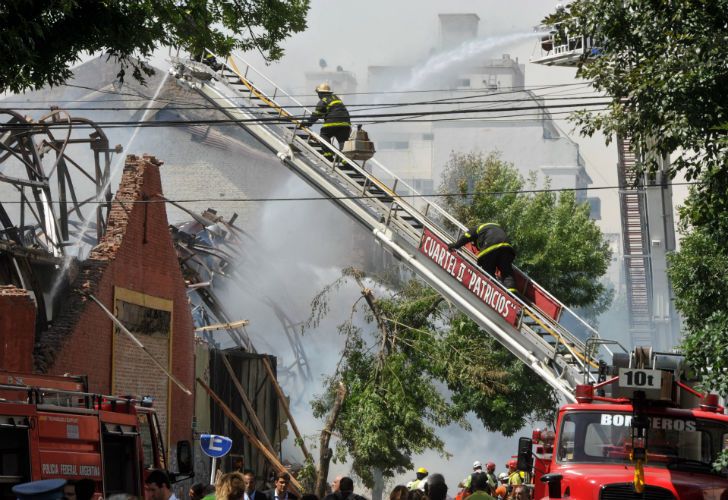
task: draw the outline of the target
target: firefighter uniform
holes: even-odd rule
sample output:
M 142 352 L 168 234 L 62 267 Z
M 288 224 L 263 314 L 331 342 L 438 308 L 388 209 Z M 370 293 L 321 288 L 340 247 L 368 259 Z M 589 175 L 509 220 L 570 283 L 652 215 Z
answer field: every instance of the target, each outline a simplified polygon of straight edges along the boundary
M 457 241 L 448 245 L 449 250 L 458 249 L 469 242 L 474 243 L 478 250 L 477 257 L 478 264 L 491 276 L 495 276 L 496 269 L 500 270 L 500 278 L 504 285 L 511 291 L 516 291 L 513 273 L 512 264 L 516 254 L 505 232 L 498 224 L 490 222 L 478 225 L 470 229 Z
M 349 113 L 342 100 L 336 95 L 332 93 L 328 84 L 323 84 L 316 88 L 320 99 L 313 113 L 303 125 L 309 127 L 315 123 L 318 119 L 323 118 L 324 123 L 321 128 L 320 134 L 323 139 L 332 144 L 332 137 L 337 138 L 340 149 L 349 137 L 351 132 L 351 125 Z M 329 159 L 333 159 L 333 153 L 325 149 L 323 155 Z

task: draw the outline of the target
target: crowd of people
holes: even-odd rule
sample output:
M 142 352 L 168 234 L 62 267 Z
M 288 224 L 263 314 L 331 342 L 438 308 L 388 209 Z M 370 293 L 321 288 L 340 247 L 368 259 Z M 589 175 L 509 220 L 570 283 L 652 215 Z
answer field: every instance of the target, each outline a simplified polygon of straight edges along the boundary
M 528 477 L 517 469 L 517 461 L 511 460 L 507 463 L 508 471 L 496 476 L 494 462 L 488 462 L 484 470 L 480 461 L 474 462 L 472 472 L 458 484 L 459 491 L 449 491 L 443 475 L 438 473 L 430 474 L 424 467 L 416 470 L 416 478 L 405 485 L 396 485 L 389 494 L 389 500 L 478 500 L 530 500 L 531 496 L 527 483 Z M 191 486 L 188 493 L 190 500 L 320 500 L 315 494 L 303 494 L 300 498 L 288 488 L 292 478 L 288 472 L 278 472 L 271 478 L 273 486 L 265 491 L 258 491 L 255 472 L 247 469 L 224 473 L 219 472 L 214 485 L 198 483 Z M 55 479 L 21 484 L 12 489 L 20 500 L 91 500 L 98 497 L 92 480 L 70 481 Z M 151 470 L 144 480 L 144 500 L 180 500 L 174 492 L 169 474 L 162 470 Z M 321 500 L 367 500 L 366 498 L 354 492 L 354 483 L 351 478 L 338 476 L 331 483 L 331 492 Z M 136 497 L 125 494 L 111 494 L 106 500 L 136 500 Z
M 406 485 L 396 485 L 389 494 L 389 500 L 469 500 L 530 500 L 531 496 L 526 474 L 518 470 L 516 460 L 511 460 L 506 464 L 507 471 L 496 475 L 496 464 L 489 461 L 484 468 L 480 461 L 473 462 L 472 472 L 459 483 L 456 490 L 449 490 L 443 475 L 438 473 L 431 474 L 424 468 L 419 468 L 416 472 L 416 477 Z M 284 472 L 276 474 L 272 488 L 265 491 L 257 491 L 255 473 L 251 470 L 243 470 L 219 475 L 214 486 L 197 483 L 190 488 L 189 495 L 191 500 L 320 500 L 315 494 L 303 494 L 301 498 L 289 491 L 290 475 Z M 354 481 L 349 477 L 338 476 L 331 482 L 331 492 L 321 500 L 366 500 L 364 497 L 354 492 Z M 168 491 L 160 490 L 164 485 L 149 484 L 157 479 L 150 476 L 146 483 L 155 491 L 162 491 L 159 495 L 148 495 L 148 500 L 178 500 L 174 495 L 169 496 Z
M 472 500 L 529 500 L 531 496 L 531 491 L 527 483 L 529 479 L 525 472 L 517 470 L 517 460 L 510 460 L 506 465 L 508 471 L 495 475 L 496 465 L 492 462 L 488 462 L 484 471 L 481 461 L 474 461 L 472 472 L 465 477 L 458 485 L 459 490 L 454 496 L 455 500 L 464 500 L 468 498 Z M 445 500 L 453 498 L 448 495 L 448 487 L 442 474 L 429 474 L 425 468 L 421 468 L 416 471 L 416 478 L 405 486 L 396 487 L 390 496 L 390 500 L 434 500 Z

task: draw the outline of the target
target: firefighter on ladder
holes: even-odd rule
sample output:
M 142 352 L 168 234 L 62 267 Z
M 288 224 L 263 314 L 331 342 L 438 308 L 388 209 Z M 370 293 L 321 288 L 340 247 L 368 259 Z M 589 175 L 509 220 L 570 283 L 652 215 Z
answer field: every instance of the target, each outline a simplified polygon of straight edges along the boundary
M 500 280 L 509 291 L 516 292 L 516 285 L 513 276 L 512 264 L 515 257 L 515 251 L 511 245 L 505 232 L 498 224 L 490 222 L 473 227 L 463 234 L 458 241 L 448 244 L 448 250 L 458 249 L 469 242 L 474 243 L 478 250 L 477 257 L 478 265 L 490 275 L 495 276 L 496 268 L 500 273 Z
M 350 117 L 347 109 L 340 98 L 333 93 L 328 83 L 322 83 L 316 89 L 319 99 L 319 101 L 313 113 L 303 124 L 304 127 L 311 127 L 319 118 L 323 118 L 324 123 L 321 128 L 320 134 L 322 138 L 333 145 L 332 138 L 337 138 L 340 150 L 349 137 L 351 132 L 351 126 Z M 334 159 L 334 155 L 330 150 L 325 148 L 323 154 L 330 161 Z

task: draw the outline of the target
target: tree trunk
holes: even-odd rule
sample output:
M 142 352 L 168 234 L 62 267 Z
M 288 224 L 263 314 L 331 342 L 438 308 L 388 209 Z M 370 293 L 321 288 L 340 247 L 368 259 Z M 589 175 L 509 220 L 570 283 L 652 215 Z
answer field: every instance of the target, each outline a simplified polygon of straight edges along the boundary
M 320 434 L 320 449 L 319 466 L 316 481 L 315 494 L 322 500 L 326 491 L 326 487 L 330 462 L 333 456 L 333 451 L 329 448 L 330 438 L 339 415 L 346 394 L 346 390 L 343 384 L 339 382 L 334 402 L 325 425 Z
M 382 500 L 384 488 L 384 480 L 382 470 L 378 468 L 374 468 L 372 471 L 374 482 L 372 490 L 372 495 L 371 500 Z

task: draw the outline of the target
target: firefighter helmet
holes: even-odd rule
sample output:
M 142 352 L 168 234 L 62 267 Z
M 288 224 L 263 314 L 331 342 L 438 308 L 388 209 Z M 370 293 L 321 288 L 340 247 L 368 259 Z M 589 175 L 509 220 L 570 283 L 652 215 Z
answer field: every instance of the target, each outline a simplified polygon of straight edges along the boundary
M 486 465 L 486 469 L 487 471 L 492 473 L 494 472 L 496 468 L 496 464 L 493 462 L 488 462 Z
M 315 89 L 317 93 L 331 93 L 332 91 L 330 85 L 326 82 L 324 82 L 319 85 Z
M 426 474 L 428 474 L 428 472 L 425 468 L 421 467 L 417 470 L 417 473 Z
M 508 461 L 506 465 L 509 469 L 515 470 L 517 467 L 517 460 L 513 459 L 512 459 Z

